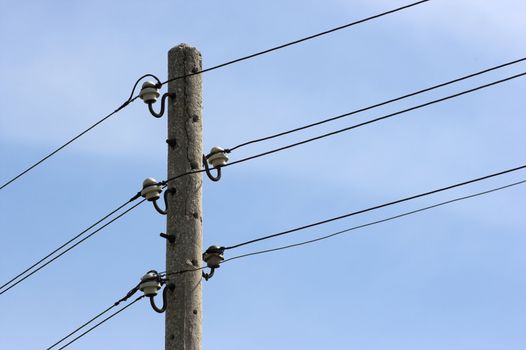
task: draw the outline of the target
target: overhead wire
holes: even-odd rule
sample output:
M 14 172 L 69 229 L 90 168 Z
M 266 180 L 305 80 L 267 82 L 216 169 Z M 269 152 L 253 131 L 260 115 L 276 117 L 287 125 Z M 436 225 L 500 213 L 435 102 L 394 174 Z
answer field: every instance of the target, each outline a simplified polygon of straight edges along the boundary
M 45 267 L 79 245 L 99 232 L 108 226 L 112 223 L 128 213 L 143 203 L 147 199 L 144 199 L 122 212 L 100 227 L 72 245 L 62 252 L 30 272 L 31 273 L 25 274 L 22 278 L 11 284 L 6 288 L 0 292 L 0 296 L 5 293 L 14 287 L 33 275 Z M 43 262 L 46 258 L 39 260 L 39 262 Z M 17 275 L 17 277 L 21 277 L 24 273 Z M 1 286 L 3 287 L 7 286 L 9 282 Z M 84 230 L 83 234 L 89 231 L 88 230 Z M 37 263 L 32 266 L 35 267 L 39 264 Z M 10 282 L 14 281 L 16 277 L 10 281 Z M 30 270 L 31 268 L 24 271 L 26 272 Z M 48 255 L 49 258 L 52 254 Z M 57 251 L 61 248 L 59 248 L 55 251 Z M 94 225 L 90 226 L 93 227 Z
M 79 331 L 87 326 L 94 321 L 110 311 L 133 296 L 139 289 L 139 284 L 133 288 L 123 297 L 101 312 L 84 323 L 73 331 L 69 333 L 65 336 L 46 349 L 46 350 L 50 350 Z
M 115 213 L 122 209 L 130 203 L 130 201 L 127 201 L 121 205 L 107 214 L 84 230 L 58 247 L 36 262 L 0 286 L 0 290 L 10 283 L 30 270 L 63 248 L 75 240 L 80 237 Z
M 243 258 L 292 248 L 310 244 L 328 239 L 352 231 L 357 230 L 382 223 L 394 220 L 443 206 L 453 203 L 481 196 L 513 187 L 526 183 L 526 180 L 516 182 L 469 195 L 464 196 L 445 201 L 418 209 L 410 211 L 383 219 L 356 226 L 330 234 L 313 239 L 307 240 L 292 244 L 277 247 L 253 252 L 232 257 L 224 260 L 221 264 L 234 260 Z
M 90 328 L 61 347 L 57 350 L 61 350 L 67 347 L 73 343 L 86 335 L 95 329 L 120 313 L 124 311 L 133 305 L 137 302 L 145 297 L 145 295 L 142 295 L 137 298 L 128 304 L 112 314 Z
M 408 108 L 360 123 L 320 135 L 278 148 L 241 159 L 227 164 L 221 167 L 226 167 L 258 158 L 282 151 L 302 145 L 325 138 L 332 136 L 358 128 L 400 115 L 439 103 L 471 93 L 483 89 L 525 76 L 526 72 L 518 74 L 470 89 L 425 103 L 412 107 Z M 348 115 L 348 113 L 340 115 L 340 116 Z
M 227 151 L 231 152 L 237 149 L 253 144 L 265 141 L 293 133 L 317 126 L 370 110 L 409 98 L 459 82 L 465 80 L 494 71 L 499 69 L 517 64 L 526 61 L 526 57 L 518 59 L 481 70 L 477 72 L 473 73 L 441 83 L 410 93 L 394 98 L 349 112 L 326 119 L 281 132 L 267 136 L 244 142 L 233 147 L 228 148 Z
M 401 203 L 424 197 L 449 190 L 485 180 L 518 171 L 526 168 L 526 164 L 520 166 L 487 175 L 440 188 L 410 196 L 399 199 L 348 213 L 335 217 L 323 220 L 302 226 L 290 229 L 276 233 L 263 236 L 230 246 L 224 247 L 224 250 L 231 250 L 244 246 L 294 233 L 303 230 L 325 224 L 369 212 Z
M 250 59 L 275 51 L 294 45 L 331 33 L 357 25 L 366 22 L 400 11 L 422 4 L 431 0 L 422 0 L 384 12 L 340 26 L 299 39 L 267 49 L 242 57 L 214 66 L 195 72 L 175 77 L 167 80 L 161 84 L 164 85 L 169 82 L 190 77 L 212 71 L 221 68 Z

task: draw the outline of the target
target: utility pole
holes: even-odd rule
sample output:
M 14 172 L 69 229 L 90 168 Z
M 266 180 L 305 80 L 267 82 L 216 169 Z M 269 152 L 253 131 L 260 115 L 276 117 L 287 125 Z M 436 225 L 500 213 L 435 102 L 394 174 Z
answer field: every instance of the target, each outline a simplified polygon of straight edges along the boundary
M 166 272 L 170 273 L 200 267 L 202 258 L 202 174 L 193 174 L 174 180 L 168 184 L 168 189 L 175 189 L 176 193 L 168 195 L 167 208 L 167 235 L 175 236 L 175 242 L 166 241 Z M 168 85 L 168 92 L 176 94 L 175 103 L 169 103 L 168 112 L 168 178 L 202 168 L 202 83 L 201 74 L 171 81 Z M 167 307 L 165 317 L 165 350 L 200 350 L 202 334 L 202 311 L 201 270 L 170 276 L 170 280 L 175 284 L 175 289 L 167 294 Z M 181 44 L 168 51 L 168 79 L 202 71 L 201 55 L 198 50 L 185 44 Z

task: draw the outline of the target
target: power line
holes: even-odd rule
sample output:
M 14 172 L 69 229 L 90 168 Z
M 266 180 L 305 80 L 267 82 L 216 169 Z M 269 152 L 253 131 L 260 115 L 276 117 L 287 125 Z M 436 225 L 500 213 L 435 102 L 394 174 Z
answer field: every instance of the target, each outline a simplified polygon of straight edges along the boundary
M 25 280 L 43 268 L 59 258 L 65 254 L 97 233 L 109 225 L 137 207 L 143 203 L 147 199 L 144 199 L 139 202 L 126 210 L 112 219 L 102 226 L 68 248 L 45 263 L 39 266 L 39 267 L 23 277 L 0 292 L 0 296 L 6 292 Z M 18 276 L 17 277 L 21 276 L 21 274 Z
M 388 100 L 362 108 L 350 112 L 299 127 L 271 135 L 242 143 L 228 149 L 228 152 L 230 152 L 248 145 L 258 143 L 303 130 L 326 123 L 376 108 L 396 102 L 446 86 L 468 79 L 499 69 L 516 64 L 520 63 L 526 60 L 526 57 L 525 57 L 489 68 L 467 75 L 442 83 L 423 89 Z
M 398 12 L 429 1 L 431 0 L 424 0 L 413 3 L 391 10 L 375 15 L 356 21 L 337 27 L 312 35 L 299 39 L 280 45 L 252 54 L 229 61 L 221 64 L 204 69 L 203 70 L 176 77 L 168 80 L 161 84 L 164 85 L 172 81 L 181 79 L 204 73 L 250 59 L 278 50 L 294 45 L 319 37 L 331 33 L 357 25 L 366 22 L 388 15 L 393 13 Z
M 59 350 L 63 349 L 67 347 L 90 332 L 101 325 L 117 315 L 136 303 L 137 302 L 145 297 L 145 295 L 141 295 L 143 296 L 140 296 L 130 303 L 117 311 L 101 321 L 81 334 L 70 341 L 63 346 L 58 349 Z
M 46 349 L 46 350 L 50 350 L 51 349 L 81 329 L 85 327 L 96 319 L 97 319 L 111 310 L 117 306 L 116 304 L 112 304 L 112 305 L 100 313 L 95 316 L 91 319 L 76 329 L 72 332 L 65 336 L 55 343 Z
M 108 119 L 126 107 L 131 103 L 135 101 L 139 96 L 133 97 L 133 95 L 138 84 L 143 78 L 148 77 L 153 77 L 159 81 L 154 75 L 150 74 L 146 74 L 137 79 L 133 87 L 130 95 L 128 99 L 116 109 L 72 138 L 27 168 L 0 186 L 0 190 L 6 187 L 27 173 L 53 156 L 72 143 Z
M 224 250 L 228 250 L 238 248 L 243 246 L 289 234 L 309 228 L 332 222 L 360 214 L 372 211 L 404 202 L 438 193 L 455 188 L 482 181 L 491 178 L 518 171 L 526 168 L 526 165 L 522 165 L 517 167 L 495 173 L 470 180 L 451 185 L 437 189 L 407 197 L 393 201 L 349 213 L 339 216 L 295 228 L 269 235 L 264 236 L 231 246 L 225 247 Z
M 109 307 L 92 318 L 62 338 L 46 349 L 46 350 L 50 350 L 54 347 L 61 343 L 65 340 L 73 335 L 83 328 L 110 311 L 111 310 L 116 307 L 122 302 L 126 301 L 136 293 L 139 289 L 139 285 L 137 285 L 128 292 L 125 296 L 114 303 Z
M 488 194 L 516 186 L 526 183 L 526 179 L 515 183 L 514 183 L 469 195 L 438 203 L 433 205 L 410 211 L 383 219 L 356 226 L 314 239 L 304 241 L 297 243 L 254 252 L 236 256 L 225 260 L 222 263 L 238 259 L 256 255 L 264 254 L 277 251 L 284 250 L 317 242 L 324 240 L 352 231 L 390 221 L 425 211 L 450 204 L 456 202 Z
M 102 222 L 115 213 L 124 207 L 128 205 L 131 201 L 127 201 L 106 215 L 84 230 L 54 250 L 48 254 L 14 277 L 0 286 L 0 290 L 10 283 L 30 270 L 51 256 L 64 247 L 84 234 L 97 225 Z
M 227 164 L 222 167 L 230 166 L 282 151 L 321 139 L 348 131 L 370 124 L 374 123 L 400 115 L 419 109 L 442 102 L 483 89 L 509 81 L 526 75 L 526 72 L 525 72 L 512 76 L 467 90 L 422 104 L 389 114 L 364 122 L 357 124 L 331 132 L 327 133 L 285 146 L 244 158 Z M 348 115 L 349 113 L 340 115 L 343 116 Z

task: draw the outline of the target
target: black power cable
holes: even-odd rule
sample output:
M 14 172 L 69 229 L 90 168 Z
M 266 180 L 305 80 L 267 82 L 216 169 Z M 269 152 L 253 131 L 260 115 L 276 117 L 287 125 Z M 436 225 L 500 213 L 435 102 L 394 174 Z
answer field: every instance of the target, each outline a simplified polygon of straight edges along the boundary
M 383 106 L 425 93 L 446 86 L 468 79 L 496 70 L 509 66 L 520 63 L 526 60 L 526 56 L 525 57 L 495 66 L 467 75 L 442 83 L 426 88 L 391 99 L 375 104 L 355 110 L 351 112 L 336 116 L 316 122 L 299 127 L 264 137 L 248 141 L 237 145 L 228 149 L 229 153 L 230 152 L 248 145 L 258 143 L 303 130 L 330 122 L 353 115 L 373 109 Z
M 44 257 L 37 261 L 32 265 L 11 279 L 0 286 L 0 290 L 33 268 L 72 242 L 83 235 L 97 225 L 102 222 L 115 213 L 124 207 L 128 205 L 131 201 L 131 200 L 124 203 L 120 206 L 106 215 L 90 226 L 57 248 L 48 254 Z
M 413 111 L 464 95 L 512 80 L 526 75 L 526 71 L 512 76 L 467 90 L 422 104 L 409 108 L 392 113 L 364 122 L 340 129 L 295 143 L 268 151 L 252 156 L 247 157 L 227 164 L 222 167 L 230 166 L 282 151 L 321 139 L 358 128 L 370 124 L 374 123 Z M 349 113 L 340 115 L 343 116 L 349 115 Z
M 465 196 L 460 197 L 450 200 L 441 202 L 433 205 L 410 211 L 383 219 L 356 226 L 343 230 L 327 235 L 293 244 L 253 252 L 232 257 L 223 261 L 222 264 L 226 262 L 238 259 L 256 255 L 264 254 L 277 251 L 284 250 L 317 242 L 331 238 L 352 231 L 390 221 L 432 209 L 468 199 L 488 194 L 499 191 L 526 183 L 526 179 L 521 181 L 516 182 L 503 186 Z
M 143 296 L 140 296 L 130 303 L 117 311 L 101 321 L 81 334 L 70 341 L 63 346 L 58 349 L 59 350 L 63 349 L 67 347 L 90 332 L 101 325 L 117 315 L 136 303 L 137 302 L 145 297 L 145 295 L 141 295 Z
M 139 285 L 137 285 L 128 292 L 125 296 L 114 303 L 109 307 L 86 322 L 62 338 L 46 349 L 46 350 L 50 350 L 54 347 L 61 343 L 65 340 L 73 335 L 83 328 L 110 311 L 111 310 L 116 307 L 122 302 L 126 301 L 134 295 L 139 289 Z
M 134 205 L 113 218 L 102 226 L 88 235 L 57 255 L 23 277 L 0 292 L 0 296 L 11 289 L 48 265 L 62 256 L 100 231 L 112 223 L 128 213 L 143 203 L 147 199 L 144 199 Z M 37 266 L 41 262 L 45 260 L 45 257 L 32 266 L 33 267 Z M 24 274 L 22 273 L 10 281 L 10 282 L 14 281 L 18 277 Z M 9 282 L 1 286 L 4 287 L 9 284 Z M 51 256 L 54 253 L 50 253 L 47 257 Z M 23 272 L 27 272 L 32 268 L 30 268 Z M 79 235 L 73 239 L 68 242 L 70 242 L 79 236 Z M 61 249 L 59 248 L 54 251 L 55 252 Z M 87 232 L 86 229 L 83 233 Z M 61 247 L 62 249 L 66 244 Z M 109 215 L 105 217 L 106 219 Z M 90 228 L 94 226 L 93 224 Z
M 526 168 L 526 165 L 516 167 L 470 180 L 465 181 L 437 189 L 414 195 L 393 201 L 349 213 L 339 216 L 302 226 L 273 234 L 264 236 L 241 243 L 230 246 L 224 248 L 224 250 L 228 250 L 238 248 L 243 246 L 289 234 L 309 228 L 343 219 L 390 206 L 415 199 L 428 196 L 434 194 L 455 188 L 482 181 L 491 178 L 518 171 Z
M 391 10 L 375 15 L 356 21 L 334 28 L 312 35 L 299 39 L 280 45 L 252 54 L 239 58 L 214 66 L 195 72 L 173 78 L 161 83 L 164 85 L 172 81 L 182 79 L 214 70 L 256 57 L 262 55 L 278 50 L 294 45 L 319 37 L 331 33 L 357 25 L 366 22 L 388 15 L 393 13 L 398 12 L 429 1 L 431 0 L 424 0 L 413 3 Z

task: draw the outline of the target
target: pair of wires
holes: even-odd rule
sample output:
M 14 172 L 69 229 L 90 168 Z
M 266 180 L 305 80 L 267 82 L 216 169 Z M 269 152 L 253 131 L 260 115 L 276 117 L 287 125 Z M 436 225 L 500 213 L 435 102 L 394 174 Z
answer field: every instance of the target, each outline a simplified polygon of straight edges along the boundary
M 289 249 L 322 241 L 328 239 L 353 231 L 361 229 L 382 223 L 402 218 L 408 216 L 426 211 L 443 206 L 457 202 L 485 195 L 506 189 L 524 184 L 526 180 L 523 180 L 495 188 L 465 196 L 459 197 L 446 201 L 400 214 L 379 220 L 356 226 L 330 234 L 313 239 L 302 241 L 298 243 L 253 252 L 233 257 L 225 260 L 223 263 L 234 260 L 251 256 L 270 253 L 272 252 Z
M 55 349 L 60 350 L 65 348 L 72 344 L 92 331 L 103 324 L 127 309 L 145 297 L 147 296 L 143 294 L 126 305 L 115 312 L 111 314 L 83 332 L 74 338 L 65 343 L 65 341 L 72 337 L 83 329 L 87 327 L 94 322 L 112 310 L 116 308 L 122 303 L 127 301 L 134 295 L 139 291 L 139 285 L 137 285 L 128 292 L 124 297 L 120 299 L 104 310 L 62 338 L 46 349 L 46 350 L 50 350 Z
M 107 214 L 90 226 L 55 249 L 9 280 L 3 283 L 0 287 L 0 295 L 2 295 L 38 272 L 70 251 L 96 234 L 140 205 L 146 200 L 144 199 L 112 218 L 107 222 L 90 233 L 91 230 L 118 212 L 137 198 L 137 195 Z M 79 241 L 78 239 L 82 237 Z

